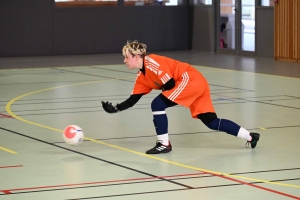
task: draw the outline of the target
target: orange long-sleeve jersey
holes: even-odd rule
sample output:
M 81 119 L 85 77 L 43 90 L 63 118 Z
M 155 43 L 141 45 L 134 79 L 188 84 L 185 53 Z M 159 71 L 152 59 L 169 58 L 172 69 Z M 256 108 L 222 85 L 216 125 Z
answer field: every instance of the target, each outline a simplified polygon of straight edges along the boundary
M 201 73 L 190 65 L 186 63 L 162 56 L 152 54 L 145 56 L 144 61 L 145 75 L 140 71 L 138 72 L 133 90 L 132 89 L 132 94 L 145 94 L 149 93 L 153 88 L 158 90 L 162 88 L 164 84 L 172 78 L 175 80 L 175 86 L 170 90 L 164 91 L 162 94 L 172 101 L 180 105 L 190 108 L 192 116 L 196 118 L 197 114 L 208 112 L 215 112 L 211 101 L 208 83 Z

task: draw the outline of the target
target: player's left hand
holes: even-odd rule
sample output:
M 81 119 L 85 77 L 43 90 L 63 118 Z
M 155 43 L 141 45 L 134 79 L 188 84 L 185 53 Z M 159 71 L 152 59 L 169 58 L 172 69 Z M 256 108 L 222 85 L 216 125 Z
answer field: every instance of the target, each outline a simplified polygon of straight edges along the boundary
M 108 102 L 109 101 L 106 102 L 102 101 L 101 104 L 102 102 L 102 106 L 104 110 L 108 113 L 117 113 L 119 111 L 116 106 L 113 106 L 112 103 Z

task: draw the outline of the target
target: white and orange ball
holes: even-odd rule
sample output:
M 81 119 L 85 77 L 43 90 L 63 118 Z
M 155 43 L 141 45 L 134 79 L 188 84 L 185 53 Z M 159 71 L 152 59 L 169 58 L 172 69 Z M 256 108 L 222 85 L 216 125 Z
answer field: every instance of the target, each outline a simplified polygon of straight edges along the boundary
M 63 137 L 65 142 L 68 144 L 72 145 L 76 145 L 81 144 L 84 138 L 84 134 L 82 130 L 79 126 L 75 125 L 70 125 L 66 127 L 63 133 Z

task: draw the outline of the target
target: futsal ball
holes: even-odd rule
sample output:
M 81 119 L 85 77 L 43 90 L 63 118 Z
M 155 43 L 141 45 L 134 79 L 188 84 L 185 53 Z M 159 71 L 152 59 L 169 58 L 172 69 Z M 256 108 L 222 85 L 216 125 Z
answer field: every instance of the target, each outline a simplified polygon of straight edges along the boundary
M 65 142 L 68 144 L 73 145 L 77 145 L 83 142 L 84 134 L 82 130 L 79 126 L 75 125 L 70 125 L 66 127 L 63 133 L 63 137 Z

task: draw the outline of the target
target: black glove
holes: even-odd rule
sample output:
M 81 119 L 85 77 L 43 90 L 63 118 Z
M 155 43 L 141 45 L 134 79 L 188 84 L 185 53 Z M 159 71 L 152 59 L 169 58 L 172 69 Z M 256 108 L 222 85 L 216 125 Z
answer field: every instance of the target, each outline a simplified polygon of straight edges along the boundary
M 101 104 L 102 102 L 102 106 L 104 110 L 108 113 L 117 113 L 119 111 L 117 107 L 112 105 L 113 104 L 107 101 L 107 102 L 102 101 Z

